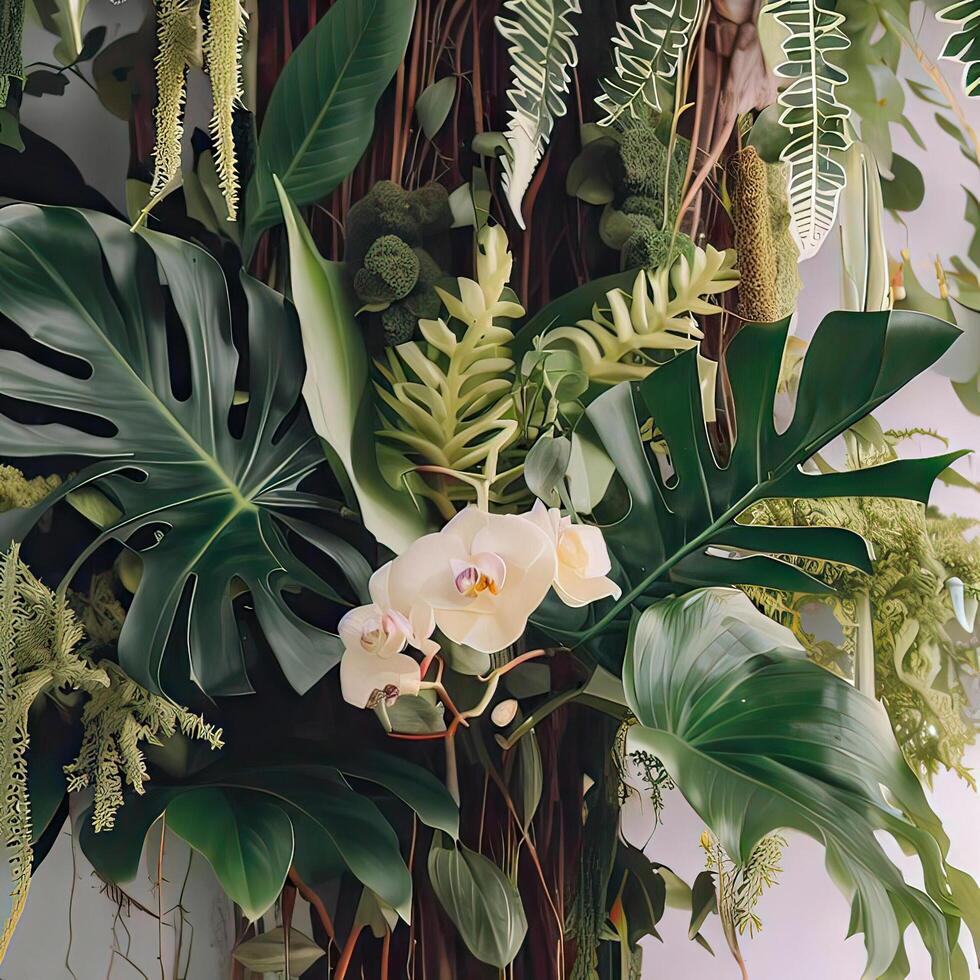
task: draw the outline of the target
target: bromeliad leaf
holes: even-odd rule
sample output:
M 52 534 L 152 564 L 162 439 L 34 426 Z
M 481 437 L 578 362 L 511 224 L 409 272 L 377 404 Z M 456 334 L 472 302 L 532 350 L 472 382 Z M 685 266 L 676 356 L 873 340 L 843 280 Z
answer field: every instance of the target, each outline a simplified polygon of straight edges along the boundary
M 605 529 L 605 538 L 634 587 L 584 637 L 593 636 L 621 610 L 639 598 L 710 585 L 749 584 L 781 580 L 786 591 L 827 591 L 827 586 L 772 556 L 801 554 L 870 569 L 866 544 L 852 532 L 824 527 L 818 535 L 802 528 L 748 527 L 738 522 L 739 515 L 754 501 L 767 497 L 818 497 L 882 495 L 926 501 L 933 480 L 958 454 L 929 459 L 901 460 L 845 474 L 807 474 L 799 468 L 821 447 L 869 412 L 938 358 L 957 337 L 957 328 L 931 317 L 899 311 L 890 313 L 831 313 L 819 325 L 804 360 L 793 420 L 783 433 L 776 430 L 773 411 L 789 322 L 745 325 L 729 346 L 725 359 L 734 405 L 735 440 L 728 461 L 720 465 L 712 450 L 703 413 L 696 350 L 683 352 L 637 385 L 622 382 L 593 401 L 587 414 L 630 495 L 631 509 L 620 521 Z M 636 401 L 642 418 L 653 417 L 673 474 L 661 472 L 640 433 Z
M 521 204 L 535 169 L 542 156 L 556 120 L 567 112 L 565 101 L 569 84 L 569 69 L 577 65 L 576 30 L 569 18 L 581 11 L 580 0 L 507 0 L 504 5 L 514 18 L 496 17 L 497 28 L 509 44 L 512 82 L 507 94 L 513 108 L 509 112 L 510 121 L 506 134 L 509 151 L 502 159 L 502 183 L 509 204 L 520 226 L 525 227 Z
M 941 57 L 963 64 L 963 84 L 967 96 L 980 96 L 980 0 L 956 0 L 937 13 L 938 19 L 943 22 L 957 25 L 959 29 L 949 37 L 944 47 Z
M 596 104 L 605 114 L 598 124 L 608 126 L 620 120 L 623 116 L 640 118 L 663 109 L 665 86 L 678 76 L 685 54 L 701 22 L 704 12 L 704 0 L 654 0 L 648 3 L 633 5 L 631 11 L 633 26 L 623 23 L 617 24 L 617 32 L 613 39 L 615 47 L 615 73 L 600 82 L 604 93 L 596 99 Z
M 297 490 L 299 484 L 324 458 L 306 414 L 293 412 L 299 398 L 303 361 L 295 315 L 278 294 L 244 274 L 241 283 L 248 306 L 249 398 L 240 435 L 230 431 L 229 416 L 235 397 L 238 354 L 233 341 L 227 284 L 217 263 L 202 249 L 156 232 L 132 236 L 124 224 L 100 214 L 15 204 L 0 212 L 0 311 L 19 325 L 38 346 L 71 355 L 76 370 L 70 374 L 19 352 L 5 351 L 0 371 L 0 391 L 9 397 L 98 419 L 112 434 L 92 434 L 90 424 L 30 424 L 0 415 L 0 452 L 12 456 L 60 454 L 96 460 L 33 508 L 7 512 L 0 517 L 0 532 L 6 539 L 23 537 L 49 506 L 75 488 L 95 483 L 120 512 L 76 562 L 76 567 L 101 543 L 112 538 L 142 549 L 143 575 L 119 638 L 119 660 L 129 676 L 151 690 L 160 693 L 163 656 L 182 598 L 190 591 L 187 630 L 192 678 L 211 695 L 250 691 L 231 599 L 233 580 L 245 584 L 268 641 L 291 685 L 304 692 L 340 659 L 340 639 L 301 620 L 284 601 L 283 589 L 299 585 L 336 600 L 339 594 L 295 558 L 286 543 L 287 510 L 328 504 Z M 169 362 L 168 320 L 185 345 L 191 393 L 185 398 L 175 396 Z M 315 528 L 315 544 L 361 578 L 368 572 L 366 561 L 348 544 Z M 303 535 L 304 522 L 290 521 L 290 529 Z
M 863 931 L 869 960 L 864 976 L 879 977 L 904 960 L 902 933 L 911 921 L 932 956 L 934 978 L 950 978 L 960 918 L 977 934 L 980 893 L 972 879 L 946 864 L 948 841 L 917 780 L 902 757 L 882 707 L 838 677 L 808 661 L 791 633 L 756 610 L 742 592 L 725 589 L 709 589 L 654 604 L 633 621 L 624 672 L 625 696 L 639 723 L 630 729 L 630 743 L 656 756 L 732 857 L 744 864 L 760 839 L 775 830 L 790 827 L 824 844 L 828 871 L 852 903 L 851 931 Z M 890 834 L 922 863 L 926 892 L 908 886 L 875 837 L 878 830 Z
M 247 190 L 244 255 L 250 255 L 262 231 L 278 223 L 283 217 L 272 175 L 277 175 L 290 198 L 299 206 L 310 204 L 331 192 L 355 166 L 372 136 L 375 105 L 403 59 L 414 17 L 416 0 L 337 0 L 288 59 L 270 98 L 259 139 L 255 172 Z
M 786 60 L 775 68 L 778 77 L 791 80 L 779 95 L 779 104 L 784 108 L 779 121 L 791 136 L 779 159 L 789 164 L 789 194 L 792 230 L 803 260 L 816 253 L 834 222 L 839 197 L 846 180 L 845 170 L 833 153 L 847 148 L 849 142 L 843 124 L 850 110 L 839 102 L 835 89 L 847 80 L 847 73 L 830 63 L 829 56 L 847 47 L 850 42 L 839 26 L 845 21 L 827 0 L 777 0 L 764 6 L 762 13 L 772 15 L 786 33 L 781 43 Z

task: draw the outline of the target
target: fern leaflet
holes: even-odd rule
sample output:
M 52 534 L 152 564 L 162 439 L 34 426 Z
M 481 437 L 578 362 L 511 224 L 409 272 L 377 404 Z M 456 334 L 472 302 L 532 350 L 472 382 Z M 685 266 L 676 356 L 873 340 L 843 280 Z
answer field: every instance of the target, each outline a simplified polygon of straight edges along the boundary
M 965 91 L 968 96 L 980 96 L 980 0 L 956 0 L 938 12 L 937 16 L 940 21 L 957 25 L 958 31 L 950 35 L 944 47 L 941 57 L 964 64 L 963 81 Z
M 631 7 L 633 26 L 621 22 L 613 39 L 615 49 L 615 73 L 600 82 L 604 93 L 596 99 L 596 104 L 606 114 L 599 124 L 605 126 L 613 124 L 626 114 L 639 119 L 647 109 L 659 113 L 663 107 L 662 93 L 664 83 L 678 75 L 684 55 L 701 21 L 704 10 L 703 0 L 655 0 Z
M 520 226 L 525 227 L 522 211 L 522 201 L 551 134 L 555 121 L 566 113 L 565 97 L 569 87 L 569 70 L 577 64 L 576 31 L 569 17 L 580 12 L 580 0 L 507 0 L 504 5 L 514 18 L 496 17 L 497 29 L 509 43 L 512 83 L 507 94 L 512 105 L 506 136 L 510 153 L 502 161 L 503 170 L 502 183 L 509 204 Z
M 834 222 L 840 196 L 846 182 L 845 169 L 834 153 L 846 149 L 850 142 L 844 130 L 844 121 L 850 110 L 837 100 L 836 88 L 847 81 L 847 73 L 829 62 L 828 56 L 847 47 L 850 43 L 840 27 L 845 18 L 830 7 L 830 0 L 776 0 L 763 8 L 762 14 L 771 14 L 786 32 L 781 44 L 785 59 L 776 69 L 777 76 L 790 80 L 779 96 L 779 104 L 784 108 L 779 121 L 792 137 L 780 156 L 789 166 L 789 196 L 792 230 L 803 260 L 816 253 Z

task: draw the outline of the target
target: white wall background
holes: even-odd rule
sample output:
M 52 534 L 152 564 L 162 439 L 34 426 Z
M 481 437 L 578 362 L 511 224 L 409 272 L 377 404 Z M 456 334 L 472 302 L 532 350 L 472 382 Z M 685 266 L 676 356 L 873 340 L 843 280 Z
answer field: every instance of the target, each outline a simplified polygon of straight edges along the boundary
M 97 980 L 161 976 L 156 919 L 133 906 L 121 913 L 65 832 L 34 879 L 28 905 L 0 973 L 0 980 Z M 865 954 L 860 936 L 846 941 L 849 906 L 825 874 L 820 846 L 791 834 L 780 885 L 759 904 L 765 928 L 757 938 L 741 943 L 752 980 L 859 980 Z M 977 188 L 977 173 L 933 122 L 931 110 L 911 97 L 907 109 L 930 149 L 924 154 L 902 133 L 896 134 L 896 149 L 917 163 L 925 174 L 926 203 L 907 219 L 907 228 L 889 222 L 889 249 L 911 248 L 920 280 L 931 283 L 931 262 L 936 255 L 965 254 L 971 232 L 963 220 L 964 199 L 960 184 Z M 100 175 L 100 189 L 121 205 L 127 155 L 126 125 L 100 111 L 95 95 L 76 81 L 63 98 L 24 99 L 24 122 L 67 150 L 87 176 Z M 165 976 L 201 980 L 228 976 L 227 952 L 234 936 L 230 910 L 203 859 L 193 859 L 182 899 L 194 932 L 190 963 L 173 970 L 175 925 L 162 930 Z M 950 439 L 952 448 L 980 448 L 980 420 L 963 409 L 945 378 L 930 373 L 912 383 L 877 413 L 886 427 L 932 426 Z M 690 980 L 727 980 L 739 976 L 715 921 L 704 930 L 716 951 L 715 959 L 686 939 L 687 922 L 679 912 L 668 911 L 660 930 L 665 944 L 647 940 L 643 978 L 669 977 Z M 951 862 L 980 878 L 980 803 L 960 779 L 947 775 L 938 778 L 930 796 L 952 840 Z M 703 868 L 699 819 L 677 792 L 670 795 L 663 820 L 646 851 L 689 881 Z M 806 312 L 794 329 L 809 337 L 823 313 L 835 307 L 839 298 L 839 249 L 835 239 L 803 267 L 805 287 L 800 306 Z M 190 857 L 187 848 L 169 834 L 164 858 L 164 911 L 176 906 Z M 112 5 L 108 0 L 91 0 L 86 26 L 106 22 L 110 39 L 129 30 L 139 14 L 139 4 Z M 938 486 L 933 499 L 944 511 L 980 517 L 980 494 Z M 152 842 L 130 895 L 155 912 L 156 847 Z M 634 804 L 626 816 L 626 832 L 640 844 L 649 836 L 650 814 Z M 913 980 L 930 977 L 928 956 L 915 936 L 909 938 Z M 933 53 L 940 48 L 939 35 L 926 14 L 921 43 Z M 50 57 L 51 38 L 33 33 L 34 58 Z M 980 465 L 975 457 L 957 465 L 972 480 L 980 480 Z M 892 854 L 914 882 L 917 867 L 891 846 Z M 974 125 L 980 130 L 980 103 L 968 106 Z M 934 444 L 915 447 L 924 455 L 937 451 Z M 958 78 L 958 68 L 944 66 L 951 81 Z M 980 750 L 974 748 L 970 760 L 980 768 Z M 132 965 L 112 949 L 129 950 Z M 84 122 L 84 128 L 70 126 L 72 117 Z

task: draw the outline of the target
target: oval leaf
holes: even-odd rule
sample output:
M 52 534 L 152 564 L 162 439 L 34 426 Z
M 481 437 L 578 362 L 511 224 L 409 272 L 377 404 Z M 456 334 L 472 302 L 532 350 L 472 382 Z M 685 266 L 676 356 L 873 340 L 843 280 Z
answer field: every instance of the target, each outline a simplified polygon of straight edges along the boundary
M 439 845 L 437 836 L 429 853 L 428 868 L 432 886 L 446 913 L 457 928 L 468 949 L 478 960 L 502 969 L 514 959 L 522 944 L 527 931 L 527 922 L 519 894 L 513 884 L 495 864 L 482 855 L 463 846 L 445 848 Z
M 447 76 L 429 85 L 419 96 L 416 102 L 415 111 L 425 134 L 431 141 L 445 123 L 455 98 L 457 89 L 457 79 L 452 76 Z

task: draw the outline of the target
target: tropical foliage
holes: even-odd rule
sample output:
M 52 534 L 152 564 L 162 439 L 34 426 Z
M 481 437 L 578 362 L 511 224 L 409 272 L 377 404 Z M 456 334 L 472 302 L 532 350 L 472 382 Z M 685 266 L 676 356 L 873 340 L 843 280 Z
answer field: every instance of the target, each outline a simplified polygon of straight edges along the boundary
M 849 933 L 863 934 L 867 977 L 908 977 L 907 928 L 920 936 L 936 980 L 969 976 L 964 928 L 980 939 L 980 888 L 947 860 L 951 847 L 927 792 L 947 771 L 973 788 L 980 562 L 975 520 L 941 513 L 929 501 L 937 480 L 972 493 L 956 447 L 926 426 L 887 431 L 873 413 L 926 370 L 980 414 L 980 245 L 936 265 L 938 297 L 918 281 L 908 248 L 895 260 L 886 214 L 915 211 L 927 191 L 918 167 L 895 150 L 894 125 L 920 143 L 906 88 L 978 166 L 980 150 L 959 97 L 917 35 L 913 0 L 776 0 L 764 6 L 681 0 L 628 4 L 571 0 L 336 0 L 259 4 L 230 0 L 125 0 L 111 16 L 97 5 L 0 0 L 0 776 L 6 890 L 0 960 L 42 893 L 30 880 L 66 826 L 109 897 L 175 941 L 110 953 L 174 976 L 195 974 L 183 900 L 165 910 L 163 855 L 176 838 L 205 860 L 236 916 L 228 970 L 315 978 L 505 976 L 514 980 L 631 980 L 665 972 L 656 946 L 668 907 L 681 910 L 696 944 L 720 936 L 743 976 L 795 835 L 810 837 L 851 908 Z M 129 142 L 129 161 L 99 164 L 45 127 L 37 100 Z M 942 8 L 942 58 L 962 66 L 966 96 L 977 94 L 977 3 Z M 660 860 L 674 793 L 692 805 L 704 858 L 685 880 Z M 806 261 L 840 230 L 842 301 L 814 327 Z M 129 893 L 155 850 L 157 911 Z M 881 839 L 888 835 L 919 867 L 921 887 L 908 882 Z M 911 437 L 947 443 L 931 458 L 903 454 Z M 295 928 L 297 903 L 308 905 L 311 936 Z M 968 190 L 966 220 L 980 228 L 980 208 Z M 198 106 L 203 70 L 212 101 Z

